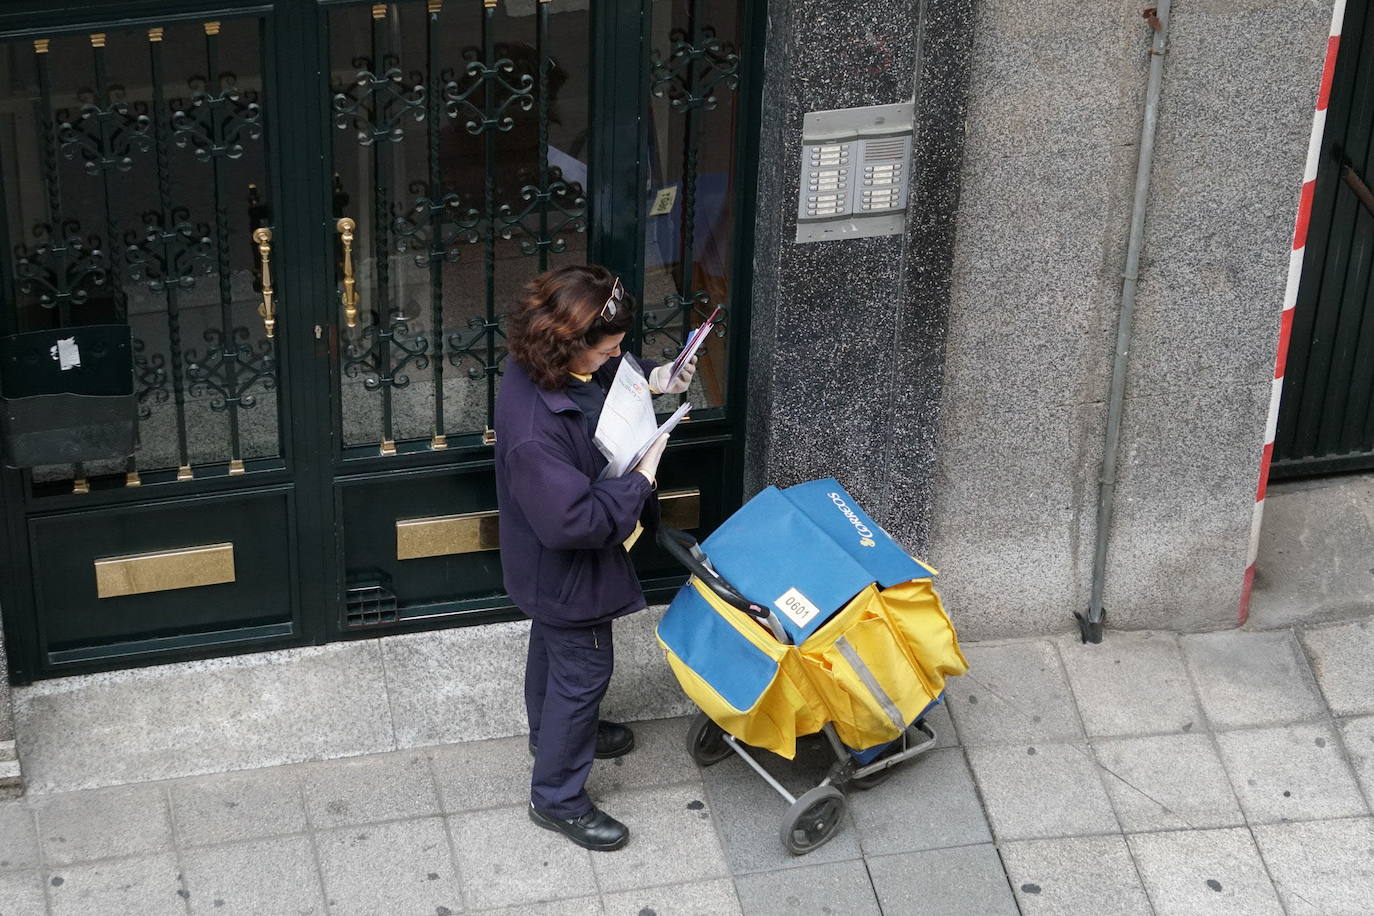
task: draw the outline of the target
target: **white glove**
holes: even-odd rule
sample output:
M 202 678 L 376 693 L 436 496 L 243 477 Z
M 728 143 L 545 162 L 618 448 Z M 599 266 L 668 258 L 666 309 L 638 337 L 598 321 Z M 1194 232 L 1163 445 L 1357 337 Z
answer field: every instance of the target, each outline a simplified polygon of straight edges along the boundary
M 683 367 L 675 380 L 669 386 L 668 379 L 671 369 L 671 364 L 660 365 L 651 371 L 648 378 L 651 394 L 680 394 L 686 392 L 695 373 L 698 356 L 693 356 Z
M 666 448 L 669 436 L 665 434 L 658 437 L 634 469 L 645 476 L 656 488 L 656 473 L 662 456 Z

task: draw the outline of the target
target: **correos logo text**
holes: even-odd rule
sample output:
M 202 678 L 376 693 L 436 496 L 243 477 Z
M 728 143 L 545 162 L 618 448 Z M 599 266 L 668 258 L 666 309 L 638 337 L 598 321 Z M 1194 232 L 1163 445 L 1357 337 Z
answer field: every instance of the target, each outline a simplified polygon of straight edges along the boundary
M 827 494 L 834 504 L 846 517 L 860 536 L 860 545 L 866 547 L 873 547 L 877 545 L 872 531 L 866 526 L 838 493 L 832 492 Z

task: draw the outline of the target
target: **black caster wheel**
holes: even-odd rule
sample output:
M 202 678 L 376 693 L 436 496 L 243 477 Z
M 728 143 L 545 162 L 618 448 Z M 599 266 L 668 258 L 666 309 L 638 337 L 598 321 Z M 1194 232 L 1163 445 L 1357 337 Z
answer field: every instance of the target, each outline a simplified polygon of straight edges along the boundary
M 840 828 L 845 810 L 846 800 L 842 792 L 833 786 L 824 785 L 813 788 L 797 798 L 786 814 L 781 825 L 780 838 L 788 852 L 796 856 L 804 855 L 820 847 L 833 838 Z
M 732 752 L 730 745 L 725 741 L 725 732 L 703 712 L 699 712 L 692 720 L 686 738 L 686 747 L 693 760 L 701 766 L 711 766 L 728 757 Z

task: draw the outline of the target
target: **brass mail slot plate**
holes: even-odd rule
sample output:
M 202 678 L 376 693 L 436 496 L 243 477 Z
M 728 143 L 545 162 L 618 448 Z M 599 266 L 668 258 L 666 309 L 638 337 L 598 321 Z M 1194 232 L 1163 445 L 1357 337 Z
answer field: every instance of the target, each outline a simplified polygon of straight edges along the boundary
M 444 556 L 499 549 L 498 513 L 495 509 L 462 514 L 397 520 L 396 525 L 396 558 L 400 560 Z M 667 527 L 691 529 L 699 526 L 700 490 L 667 491 L 660 495 L 663 523 Z
M 661 522 L 664 527 L 687 531 L 700 527 L 700 489 L 685 489 L 683 490 L 667 491 L 660 494 Z
M 216 544 L 102 559 L 94 562 L 98 599 L 109 598 L 235 582 L 234 547 L 232 543 Z
M 462 514 L 399 520 L 395 523 L 396 533 L 396 558 L 400 560 L 442 556 L 499 549 L 498 513 L 494 510 Z

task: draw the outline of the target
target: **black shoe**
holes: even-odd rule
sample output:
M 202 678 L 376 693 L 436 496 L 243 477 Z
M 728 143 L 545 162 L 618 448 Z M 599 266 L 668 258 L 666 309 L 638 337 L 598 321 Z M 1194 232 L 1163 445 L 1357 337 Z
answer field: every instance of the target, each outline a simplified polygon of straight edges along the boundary
M 595 754 L 596 759 L 612 759 L 629 753 L 635 746 L 634 732 L 627 726 L 604 720 L 598 720 Z M 534 755 L 536 751 L 536 744 L 531 740 L 529 744 L 530 755 Z
M 546 829 L 561 833 L 578 845 L 593 851 L 610 851 L 619 849 L 628 843 L 629 831 L 625 825 L 594 806 L 583 816 L 571 819 L 561 819 L 540 811 L 531 803 L 529 807 L 529 816 L 534 823 Z

